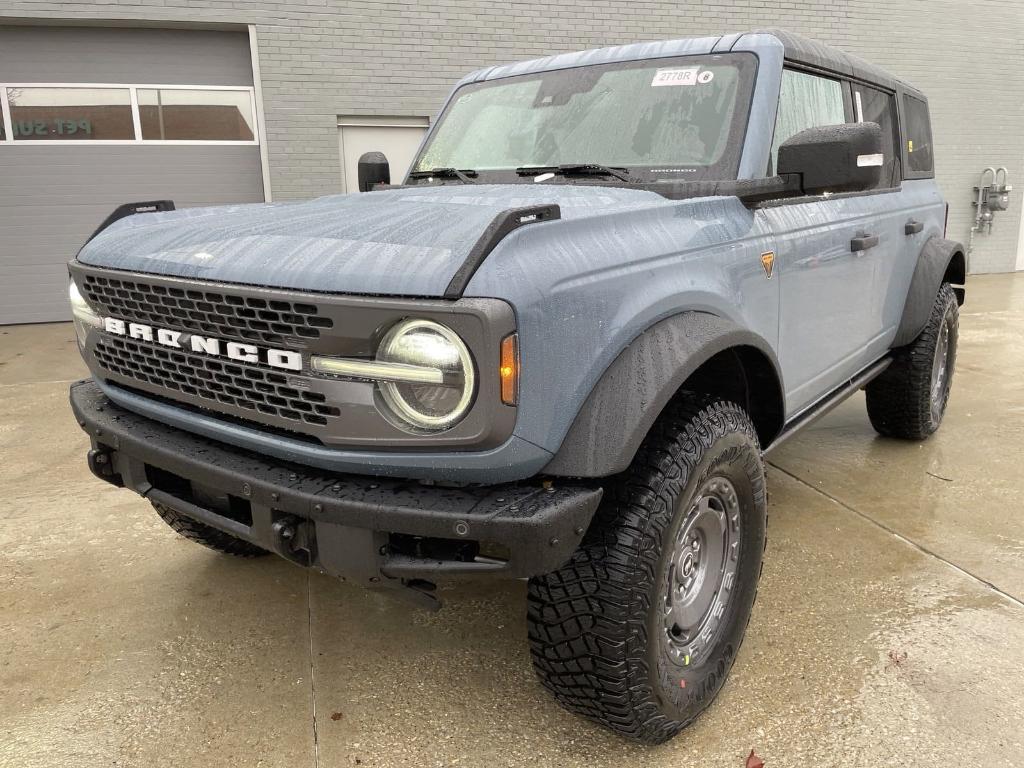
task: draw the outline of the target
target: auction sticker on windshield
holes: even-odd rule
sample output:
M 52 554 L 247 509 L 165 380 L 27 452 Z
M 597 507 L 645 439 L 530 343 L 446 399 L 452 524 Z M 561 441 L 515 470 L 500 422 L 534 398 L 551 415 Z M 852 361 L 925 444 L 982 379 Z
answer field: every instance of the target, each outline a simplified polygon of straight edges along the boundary
M 663 86 L 695 85 L 698 81 L 698 67 L 683 68 L 658 69 L 655 74 L 651 84 L 652 87 Z

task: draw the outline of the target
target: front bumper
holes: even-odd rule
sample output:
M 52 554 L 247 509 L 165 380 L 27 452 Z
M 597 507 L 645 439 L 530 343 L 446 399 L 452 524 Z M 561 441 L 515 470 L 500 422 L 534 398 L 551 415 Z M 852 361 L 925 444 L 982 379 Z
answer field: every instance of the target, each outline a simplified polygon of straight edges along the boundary
M 93 441 L 88 463 L 97 476 L 172 508 L 185 515 L 274 552 L 294 562 L 373 587 L 413 585 L 441 576 L 473 574 L 525 577 L 548 572 L 565 563 L 576 549 L 600 501 L 602 489 L 588 486 L 548 486 L 540 481 L 488 486 L 445 487 L 412 481 L 347 474 L 333 474 L 277 461 L 168 426 L 125 409 L 110 401 L 95 382 L 86 379 L 71 386 L 70 400 L 76 419 Z

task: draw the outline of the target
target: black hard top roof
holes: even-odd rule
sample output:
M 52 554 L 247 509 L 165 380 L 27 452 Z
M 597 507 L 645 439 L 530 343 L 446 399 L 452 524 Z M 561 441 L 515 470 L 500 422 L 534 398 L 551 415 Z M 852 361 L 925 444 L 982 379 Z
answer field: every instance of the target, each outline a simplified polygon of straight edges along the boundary
M 847 53 L 837 48 L 783 29 L 770 28 L 755 31 L 775 36 L 784 46 L 786 59 L 806 66 L 875 84 L 894 91 L 901 88 L 923 97 L 919 91 L 911 85 L 895 77 L 883 69 L 859 57 Z

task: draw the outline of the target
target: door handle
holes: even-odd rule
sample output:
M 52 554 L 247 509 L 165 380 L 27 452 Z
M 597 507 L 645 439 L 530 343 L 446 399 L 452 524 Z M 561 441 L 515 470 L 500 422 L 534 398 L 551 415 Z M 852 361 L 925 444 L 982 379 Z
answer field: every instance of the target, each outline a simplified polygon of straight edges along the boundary
M 924 226 L 923 222 L 918 221 L 911 219 L 905 225 L 905 235 L 910 236 L 921 232 Z
M 851 251 L 854 252 L 865 251 L 878 245 L 879 241 L 878 235 L 861 234 L 853 238 L 850 245 Z

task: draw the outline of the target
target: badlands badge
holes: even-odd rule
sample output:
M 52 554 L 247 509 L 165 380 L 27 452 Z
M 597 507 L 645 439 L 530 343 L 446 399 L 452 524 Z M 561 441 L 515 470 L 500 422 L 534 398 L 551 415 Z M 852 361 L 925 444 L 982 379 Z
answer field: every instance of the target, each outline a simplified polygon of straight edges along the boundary
M 769 251 L 761 254 L 760 259 L 766 275 L 767 279 L 771 279 L 772 278 L 775 255 L 773 251 Z

